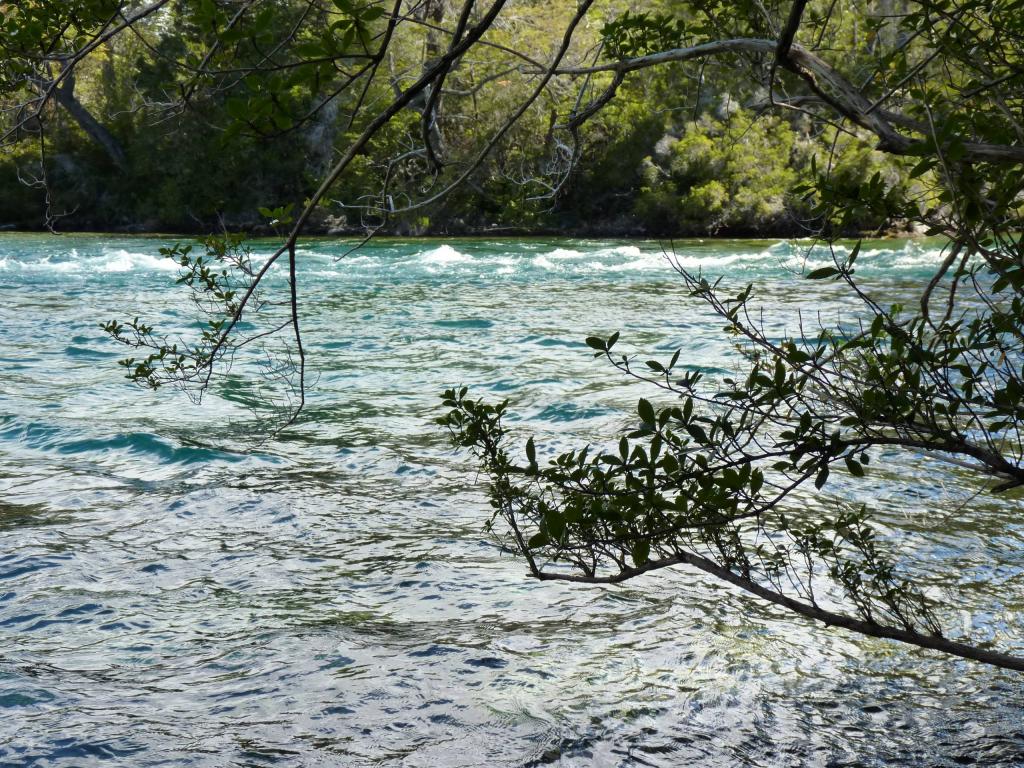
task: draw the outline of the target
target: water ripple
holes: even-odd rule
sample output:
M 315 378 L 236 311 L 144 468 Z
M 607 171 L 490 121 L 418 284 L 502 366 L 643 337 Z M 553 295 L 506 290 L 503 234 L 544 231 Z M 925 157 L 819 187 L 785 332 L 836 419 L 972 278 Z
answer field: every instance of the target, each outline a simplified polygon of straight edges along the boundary
M 539 454 L 628 429 L 638 391 L 594 359 L 582 338 L 626 328 L 622 343 L 654 357 L 686 345 L 683 365 L 715 376 L 732 370 L 732 350 L 714 320 L 692 306 L 656 244 L 549 241 L 381 242 L 342 262 L 343 243 L 313 240 L 300 251 L 311 363 L 320 375 L 304 423 L 252 456 L 244 447 L 246 408 L 255 395 L 238 370 L 198 409 L 176 392 L 138 392 L 118 377 L 117 350 L 97 335 L 96 323 L 144 308 L 172 324 L 189 316 L 156 240 L 11 235 L 0 238 L 0 357 L 8 374 L 0 387 L 0 766 L 256 766 L 751 766 L 1018 765 L 1024 763 L 1020 680 L 1010 674 L 814 627 L 690 571 L 662 572 L 625 586 L 586 588 L 528 581 L 522 564 L 502 554 L 481 530 L 490 511 L 471 465 L 432 425 L 442 388 L 464 383 L 510 400 L 511 428 L 536 434 Z M 914 496 L 898 475 L 887 478 L 876 513 L 887 531 L 902 531 L 915 561 L 951 563 L 934 585 L 957 595 L 976 634 L 1018 645 L 1024 534 L 1017 501 L 994 503 L 936 525 L 939 495 Z M 835 311 L 849 307 L 819 285 L 792 292 L 791 272 L 822 257 L 802 243 L 682 243 L 680 258 L 743 283 L 756 279 L 774 314 L 827 301 Z M 866 246 L 857 264 L 867 280 L 909 285 L 935 263 L 935 247 L 897 241 Z M 851 500 L 880 491 L 850 485 Z M 967 479 L 943 493 L 973 493 Z

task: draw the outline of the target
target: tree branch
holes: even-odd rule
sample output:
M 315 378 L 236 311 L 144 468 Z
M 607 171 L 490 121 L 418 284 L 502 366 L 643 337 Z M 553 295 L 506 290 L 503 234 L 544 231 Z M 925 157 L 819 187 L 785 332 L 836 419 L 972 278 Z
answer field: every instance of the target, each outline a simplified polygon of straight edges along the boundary
M 786 57 L 778 63 L 799 76 L 820 99 L 848 119 L 877 136 L 879 140 L 878 149 L 892 154 L 913 155 L 928 144 L 913 140 L 895 130 L 891 123 L 899 123 L 911 129 L 916 124 L 908 118 L 883 112 L 870 102 L 857 87 L 823 59 L 791 40 Z M 690 61 L 716 56 L 741 53 L 771 55 L 780 52 L 780 40 L 753 38 L 731 38 L 593 66 L 560 68 L 555 73 L 559 75 L 579 76 L 602 72 L 628 73 L 669 63 Z M 964 160 L 1005 164 L 1024 163 L 1024 146 L 964 142 Z
M 71 116 L 88 136 L 102 148 L 117 168 L 123 173 L 128 171 L 126 156 L 119 142 L 107 128 L 100 123 L 78 99 L 74 94 L 75 82 L 74 74 L 69 74 L 61 85 L 53 90 L 54 98 Z
M 554 580 L 593 584 L 619 583 L 652 571 L 681 564 L 689 565 L 736 586 L 767 601 L 810 619 L 873 637 L 895 640 L 922 648 L 933 650 L 1011 670 L 1024 671 L 1024 657 L 988 650 L 935 635 L 924 634 L 916 631 L 874 623 L 833 612 L 779 593 L 725 568 L 709 559 L 692 553 L 681 553 L 669 558 L 649 562 L 642 566 L 622 569 L 618 574 L 605 577 L 550 573 L 537 570 L 531 575 L 541 580 Z

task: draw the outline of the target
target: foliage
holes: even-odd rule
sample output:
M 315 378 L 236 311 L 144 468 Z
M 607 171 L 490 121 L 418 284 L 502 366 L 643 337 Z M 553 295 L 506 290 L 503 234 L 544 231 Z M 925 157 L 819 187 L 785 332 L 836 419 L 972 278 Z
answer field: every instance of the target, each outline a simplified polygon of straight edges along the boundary
M 628 11 L 604 25 L 601 30 L 602 38 L 610 56 L 621 59 L 631 58 L 679 47 L 686 37 L 686 29 L 683 20 L 666 13 L 632 12 Z
M 792 229 L 793 225 L 786 197 L 799 176 L 794 161 L 796 134 L 787 122 L 772 118 L 757 119 L 749 112 L 738 110 L 720 121 L 707 114 L 697 123 L 687 127 L 682 137 L 662 143 L 660 156 L 647 159 L 644 185 L 636 201 L 637 213 L 650 230 L 662 233 L 684 232 L 695 233 L 755 233 Z
M 127 166 L 119 169 L 74 119 L 60 109 L 43 110 L 48 128 L 39 135 L 29 123 L 21 127 L 22 150 L 0 152 L 0 172 L 11 178 L 24 162 L 26 139 L 46 141 L 44 158 L 22 179 L 37 179 L 49 187 L 51 224 L 59 217 L 61 227 L 203 232 L 223 226 L 247 230 L 263 226 L 255 210 L 269 201 L 302 201 L 331 156 L 356 136 L 343 113 L 359 97 L 344 85 L 366 66 L 368 53 L 385 28 L 387 12 L 381 4 L 338 3 L 303 18 L 301 2 L 267 4 L 235 21 L 232 3 L 177 3 L 137 23 L 134 35 L 114 36 L 76 66 L 76 95 L 125 150 Z M 470 186 L 461 185 L 445 198 L 405 213 L 401 209 L 419 195 L 426 169 L 418 155 L 394 165 L 390 160 L 407 153 L 420 125 L 413 110 L 381 130 L 353 170 L 339 181 L 311 225 L 354 229 L 370 224 L 395 232 L 419 232 L 425 218 L 431 232 L 473 232 L 493 226 L 566 231 L 644 232 L 677 236 L 735 230 L 753 234 L 800 233 L 774 189 L 760 204 L 748 182 L 806 170 L 806 152 L 794 154 L 790 143 L 811 144 L 824 156 L 828 137 L 813 138 L 807 121 L 773 119 L 771 132 L 754 122 L 750 134 L 766 143 L 762 151 L 746 153 L 744 172 L 726 180 L 737 160 L 722 159 L 719 179 L 707 177 L 688 203 L 689 180 L 672 178 L 668 188 L 650 176 L 657 143 L 668 130 L 688 141 L 733 142 L 744 130 L 712 115 L 731 91 L 742 101 L 750 96 L 731 71 L 708 67 L 696 118 L 680 125 L 662 106 L 678 96 L 678 75 L 671 70 L 646 72 L 620 90 L 615 100 L 584 125 L 575 147 L 552 130 L 577 96 L 570 88 L 551 89 L 546 105 L 530 110 L 486 159 Z M 452 157 L 472 154 L 525 92 L 496 48 L 478 50 L 474 71 L 452 73 L 446 98 L 453 106 L 437 116 L 445 148 Z M 52 44 L 71 11 L 86 35 L 108 19 L 116 4 L 95 2 L 72 6 L 21 4 L 6 13 L 12 42 L 2 62 L 13 79 L 0 92 L 12 109 L 50 75 L 17 73 L 32 49 Z M 610 18 L 592 37 L 620 59 L 686 43 L 711 22 L 707 10 L 680 16 L 678 7 L 655 7 Z M 389 49 L 393 68 L 417 71 L 429 33 L 400 26 Z M 37 196 L 10 194 L 0 206 L 0 224 L 41 226 L 49 222 Z M 533 25 L 521 24 L 493 32 L 493 39 L 536 59 L 549 42 Z M 552 28 L 565 24 L 567 5 L 552 4 L 535 23 Z M 265 76 L 257 70 L 263 52 L 284 45 L 288 54 Z M 385 215 L 366 193 L 387 183 L 394 205 Z M 390 97 L 393 86 L 375 79 L 363 101 Z M 565 167 L 571 159 L 573 174 L 556 185 L 546 182 L 553 168 Z M 336 102 L 325 103 L 317 94 L 341 90 Z M 72 50 L 79 38 L 67 32 L 61 44 Z M 208 53 L 207 74 L 196 74 Z M 226 74 L 212 74 L 217 63 L 224 63 Z M 889 224 L 870 220 L 861 229 Z M 281 29 L 296 31 L 282 40 Z
M 899 22 L 902 35 L 926 37 L 928 46 L 911 64 L 905 42 L 881 56 L 879 92 L 901 95 L 894 106 L 919 119 L 917 144 L 851 107 L 848 115 L 880 135 L 882 149 L 919 160 L 883 161 L 862 143 L 833 131 L 830 153 L 807 152 L 805 173 L 796 175 L 785 160 L 765 161 L 767 147 L 795 147 L 791 126 L 778 122 L 704 118 L 705 128 L 668 143 L 656 161 L 649 160 L 638 208 L 645 217 L 703 216 L 720 223 L 774 213 L 748 204 L 781 205 L 783 193 L 801 201 L 819 236 L 898 218 L 950 238 L 944 260 L 912 309 L 882 303 L 868 294 L 855 277 L 860 245 L 847 252 L 826 239 L 833 264 L 810 271 L 807 279 L 837 281 L 862 302 L 861 324 L 782 336 L 763 326 L 751 284 L 735 294 L 676 263 L 692 295 L 720 315 L 748 361 L 745 377 L 709 383 L 677 366 L 682 349 L 666 361 L 640 359 L 614 351 L 620 335 L 587 338 L 587 344 L 619 370 L 676 398 L 663 408 L 640 398 L 636 414 L 641 425 L 611 445 L 566 451 L 542 465 L 532 438 L 525 443 L 525 461 L 514 457 L 503 421 L 508 403 L 491 405 L 471 398 L 465 388 L 444 393 L 445 424 L 457 444 L 471 450 L 490 479 L 489 495 L 509 546 L 525 557 L 535 578 L 614 583 L 662 567 L 686 563 L 813 619 L 1015 669 L 1024 669 L 1024 660 L 944 637 L 939 620 L 942 610 L 881 548 L 867 506 L 807 504 L 806 485 L 820 495 L 838 470 L 855 479 L 867 476 L 873 449 L 897 447 L 941 457 L 997 480 L 988 490 L 999 494 L 1024 484 L 1024 332 L 1021 152 L 1013 148 L 1021 130 L 1000 103 L 1022 103 L 1019 90 L 1005 87 L 1013 73 L 994 61 L 1021 60 L 1017 39 L 989 36 L 991 22 L 1007 12 L 1007 4 L 978 2 L 959 9 L 985 19 L 964 28 L 947 10 L 923 3 Z M 945 86 L 905 86 L 937 60 Z M 898 115 L 886 118 L 905 128 L 914 124 Z M 974 120 L 977 110 L 990 116 L 989 126 Z M 756 190 L 748 202 L 738 196 L 745 189 Z M 747 173 L 768 166 L 776 173 Z M 774 142 L 759 138 L 775 129 Z

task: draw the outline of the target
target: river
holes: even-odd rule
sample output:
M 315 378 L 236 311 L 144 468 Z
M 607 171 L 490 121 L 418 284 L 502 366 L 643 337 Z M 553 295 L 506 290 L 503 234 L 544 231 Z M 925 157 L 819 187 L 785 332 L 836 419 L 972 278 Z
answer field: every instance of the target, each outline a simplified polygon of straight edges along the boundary
M 687 569 L 664 571 L 612 588 L 531 582 L 522 563 L 500 551 L 483 531 L 489 508 L 471 459 L 452 448 L 436 424 L 442 389 L 463 383 L 487 399 L 510 399 L 511 427 L 547 451 L 583 440 L 615 439 L 644 390 L 593 358 L 583 338 L 622 330 L 621 347 L 661 360 L 681 346 L 683 364 L 715 374 L 729 370 L 736 360 L 719 322 L 691 299 L 657 243 L 532 240 L 377 241 L 346 257 L 348 242 L 311 238 L 299 251 L 299 278 L 312 382 L 304 420 L 275 439 L 256 444 L 250 407 L 259 401 L 244 360 L 197 405 L 176 390 L 146 391 L 125 380 L 116 360 L 126 355 L 98 326 L 113 317 L 185 327 L 192 310 L 160 248 L 174 238 L 5 234 L 0 240 L 0 765 L 21 766 L 738 766 L 1024 765 L 1024 677 L 904 646 L 817 627 Z M 1024 606 L 1024 522 L 1019 501 L 970 500 L 979 487 L 923 458 L 834 490 L 872 502 L 877 517 L 933 588 L 947 594 L 955 621 L 1004 650 L 1024 652 L 1019 612 Z M 689 241 L 674 244 L 678 259 L 740 288 L 752 280 L 773 321 L 794 323 L 797 309 L 843 320 L 858 310 L 831 287 L 799 280 L 795 272 L 819 258 L 800 243 Z M 867 285 L 898 292 L 920 284 L 939 259 L 936 245 L 901 240 L 866 244 L 857 265 Z

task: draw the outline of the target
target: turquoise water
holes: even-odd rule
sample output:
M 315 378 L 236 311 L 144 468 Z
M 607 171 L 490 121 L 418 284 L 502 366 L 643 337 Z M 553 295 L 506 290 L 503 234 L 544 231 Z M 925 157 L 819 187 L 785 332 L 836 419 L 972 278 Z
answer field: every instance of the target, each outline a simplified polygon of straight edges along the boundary
M 0 686 L 0 765 L 251 766 L 663 766 L 1018 765 L 1024 763 L 1021 676 L 810 625 L 691 571 L 664 571 L 619 587 L 585 588 L 529 581 L 523 564 L 499 551 L 481 530 L 489 509 L 473 467 L 433 425 L 442 388 L 464 383 L 492 399 L 507 398 L 522 435 L 536 434 L 542 451 L 618 432 L 642 390 L 593 359 L 582 339 L 623 329 L 622 347 L 665 359 L 680 345 L 686 365 L 715 373 L 729 370 L 734 357 L 717 321 L 690 300 L 656 243 L 511 240 L 378 242 L 340 261 L 346 243 L 318 239 L 302 247 L 299 272 L 311 365 L 316 378 L 304 422 L 275 440 L 251 449 L 245 360 L 196 407 L 181 392 L 147 392 L 126 383 L 115 363 L 124 353 L 102 335 L 100 321 L 138 316 L 183 328 L 192 311 L 157 249 L 166 239 L 4 235 L 0 242 Z M 1024 530 L 1019 501 L 967 500 L 978 487 L 922 459 L 835 490 L 852 498 L 873 498 L 885 533 L 928 578 L 951 620 L 1006 649 L 1024 651 L 1017 612 L 1024 606 Z M 737 285 L 757 282 L 771 323 L 793 322 L 796 309 L 843 321 L 857 309 L 832 288 L 793 277 L 808 257 L 802 244 L 725 241 L 676 243 L 678 259 Z M 895 241 L 866 245 L 857 265 L 866 284 L 886 295 L 908 294 L 937 262 L 935 245 Z

